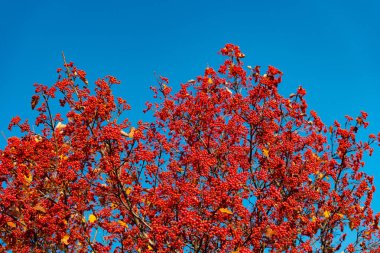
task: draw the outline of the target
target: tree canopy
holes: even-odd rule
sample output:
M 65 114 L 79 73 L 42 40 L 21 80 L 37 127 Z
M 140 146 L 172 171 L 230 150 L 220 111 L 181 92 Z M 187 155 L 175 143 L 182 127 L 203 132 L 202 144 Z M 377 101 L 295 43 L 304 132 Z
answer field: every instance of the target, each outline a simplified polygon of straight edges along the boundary
M 277 93 L 283 72 L 270 65 L 264 72 L 260 67 L 243 66 L 244 55 L 236 45 L 228 44 L 219 51 L 226 58 L 218 69 L 207 67 L 203 74 L 180 85 L 179 92 L 173 92 L 166 77 L 159 77 L 157 86 L 152 88 L 155 100 L 148 102 L 144 113 L 152 113 L 155 120 L 134 125 L 127 119 L 130 108 L 125 99 L 114 97 L 111 86 L 121 84 L 114 76 L 107 76 L 96 81 L 94 87 L 87 81 L 85 72 L 65 60 L 63 69 L 58 69 L 58 80 L 50 87 L 38 83 L 30 105 L 39 113 L 33 125 L 16 117 L 10 122 L 10 128 L 18 126 L 23 136 L 9 138 L 7 145 L 0 153 L 0 251 L 29 252 L 225 252 L 233 253 L 272 252 L 378 252 L 380 236 L 378 223 L 380 214 L 375 214 L 370 207 L 374 191 L 373 178 L 362 171 L 364 152 L 373 153 L 372 145 L 379 141 L 380 135 L 371 134 L 368 139 L 360 140 L 357 133 L 368 125 L 365 111 L 356 117 L 347 116 L 344 123 L 335 122 L 332 126 L 326 126 L 314 110 L 309 110 L 305 97 L 306 92 L 301 86 L 287 98 Z

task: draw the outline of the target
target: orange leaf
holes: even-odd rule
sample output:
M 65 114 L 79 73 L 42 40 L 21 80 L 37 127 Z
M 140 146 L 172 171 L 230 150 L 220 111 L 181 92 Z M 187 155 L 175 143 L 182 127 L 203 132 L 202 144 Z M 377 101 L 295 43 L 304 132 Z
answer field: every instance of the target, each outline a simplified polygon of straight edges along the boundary
M 324 174 L 318 171 L 316 174 L 318 177 L 320 179 L 324 177 Z
M 7 225 L 10 227 L 15 228 L 16 226 L 17 225 L 13 222 L 7 222 Z
M 266 229 L 265 235 L 270 238 L 271 238 L 274 233 L 275 235 L 275 233 L 270 227 Z
M 127 222 L 126 224 L 124 221 L 120 220 L 116 221 L 122 226 L 126 228 L 128 228 Z
M 350 221 L 349 224 L 350 229 L 353 230 L 357 227 L 354 223 L 355 222 Z
M 34 210 L 39 211 L 45 213 L 46 213 L 46 209 L 39 203 L 37 205 L 33 207 Z
M 228 210 L 230 209 L 225 208 L 221 208 L 218 210 L 222 213 L 231 214 L 233 214 L 232 211 Z
M 69 240 L 70 236 L 66 234 L 67 235 L 65 235 L 61 238 L 61 242 L 66 245 L 70 244 L 68 242 L 68 238 Z

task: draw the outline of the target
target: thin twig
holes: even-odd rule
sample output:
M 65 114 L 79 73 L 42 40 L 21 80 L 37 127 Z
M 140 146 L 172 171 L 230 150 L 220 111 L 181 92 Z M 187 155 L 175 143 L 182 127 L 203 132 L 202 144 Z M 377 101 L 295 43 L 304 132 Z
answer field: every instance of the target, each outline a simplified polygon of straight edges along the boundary
M 4 132 L 5 131 L 1 131 L 1 133 L 6 142 L 8 142 L 8 140 Z

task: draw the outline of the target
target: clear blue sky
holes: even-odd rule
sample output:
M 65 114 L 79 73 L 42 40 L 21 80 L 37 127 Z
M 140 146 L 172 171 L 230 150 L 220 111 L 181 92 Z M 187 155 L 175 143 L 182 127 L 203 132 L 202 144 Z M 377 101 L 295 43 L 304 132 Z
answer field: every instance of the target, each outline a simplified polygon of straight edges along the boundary
M 0 0 L 0 129 L 8 137 L 12 135 L 6 128 L 12 116 L 19 115 L 23 118 L 34 119 L 30 106 L 30 98 L 34 91 L 33 82 L 52 84 L 56 78 L 55 70 L 62 65 L 61 50 L 65 52 L 67 58 L 86 71 L 91 82 L 107 74 L 117 76 L 123 83 L 114 91 L 128 100 L 134 109 L 128 116 L 135 122 L 139 119 L 145 101 L 152 97 L 148 86 L 155 84 L 154 71 L 169 77 L 174 87 L 200 74 L 207 64 L 216 67 L 223 60 L 216 52 L 227 42 L 238 44 L 247 56 L 245 60 L 247 65 L 276 66 L 285 73 L 281 90 L 286 97 L 301 84 L 306 88 L 309 106 L 318 112 L 324 122 L 329 124 L 335 119 L 342 120 L 345 114 L 356 116 L 362 110 L 368 112 L 371 124 L 367 132 L 380 132 L 380 90 L 379 86 L 380 64 L 380 1 L 292 1 L 223 1 L 156 1 L 22 1 Z M 368 159 L 365 170 L 376 177 L 375 182 L 379 190 L 375 196 L 374 205 L 375 211 L 380 211 L 380 148 L 376 148 L 374 156 Z M 5 138 L 0 138 L 0 148 L 5 146 Z

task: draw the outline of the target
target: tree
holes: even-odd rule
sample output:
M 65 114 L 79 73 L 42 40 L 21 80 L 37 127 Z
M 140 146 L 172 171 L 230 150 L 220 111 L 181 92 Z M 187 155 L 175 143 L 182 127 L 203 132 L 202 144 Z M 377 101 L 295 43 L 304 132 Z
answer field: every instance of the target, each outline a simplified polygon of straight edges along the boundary
M 181 85 L 180 91 L 173 93 L 167 78 L 159 76 L 158 87 L 152 87 L 156 99 L 154 103 L 147 103 L 146 111 L 153 111 L 155 122 L 139 122 L 135 127 L 121 114 L 131 108 L 122 97 L 115 99 L 111 91 L 112 86 L 121 83 L 111 75 L 98 80 L 92 94 L 84 71 L 65 61 L 63 70 L 58 68 L 58 80 L 52 87 L 36 84 L 36 93 L 32 98 L 32 108 L 38 112 L 34 128 L 16 116 L 11 122 L 10 127 L 18 126 L 23 133 L 21 137 L 10 137 L 6 148 L 0 152 L 0 237 L 1 251 L 28 252 L 193 252 L 335 252 L 346 248 L 346 252 L 378 252 L 380 235 L 378 223 L 380 214 L 374 214 L 370 206 L 375 189 L 372 177 L 362 171 L 364 152 L 372 153 L 371 145 L 379 141 L 380 135 L 371 134 L 366 142 L 357 140 L 357 132 L 368 125 L 364 111 L 356 119 L 347 116 L 343 126 L 337 122 L 329 127 L 323 124 L 316 112 L 308 110 L 303 87 L 288 97 L 280 96 L 277 87 L 281 80 L 282 72 L 270 65 L 263 75 L 259 66 L 243 68 L 244 55 L 236 45 L 228 44 L 219 52 L 227 58 L 218 70 L 208 67 L 202 75 Z M 61 108 L 59 113 L 54 113 L 53 108 Z M 58 100 L 61 107 L 53 106 Z

